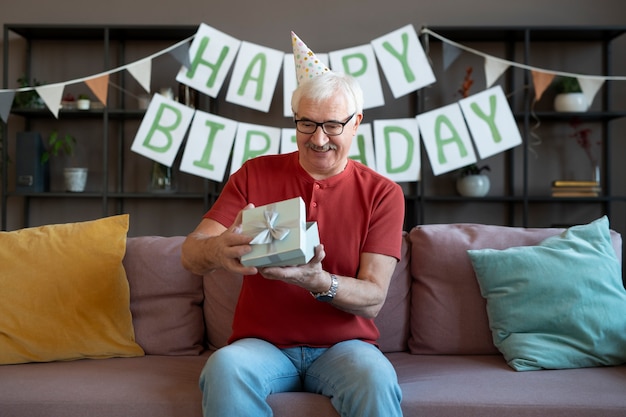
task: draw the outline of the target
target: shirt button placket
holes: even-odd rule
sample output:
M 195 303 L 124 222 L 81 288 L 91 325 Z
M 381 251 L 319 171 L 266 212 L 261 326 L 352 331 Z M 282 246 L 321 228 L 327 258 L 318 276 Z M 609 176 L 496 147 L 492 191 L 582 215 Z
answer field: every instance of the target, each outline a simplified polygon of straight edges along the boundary
M 316 209 L 318 205 L 317 200 L 318 195 L 319 195 L 318 191 L 322 189 L 321 185 L 319 183 L 315 183 L 313 187 L 313 190 L 311 202 L 311 209 Z

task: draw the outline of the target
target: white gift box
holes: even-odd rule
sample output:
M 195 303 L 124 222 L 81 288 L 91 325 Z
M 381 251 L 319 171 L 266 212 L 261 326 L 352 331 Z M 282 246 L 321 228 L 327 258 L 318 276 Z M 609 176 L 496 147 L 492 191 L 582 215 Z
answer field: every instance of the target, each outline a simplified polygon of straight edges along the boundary
M 315 247 L 319 244 L 319 236 L 316 222 L 306 222 L 306 211 L 304 201 L 299 197 L 286 200 L 248 210 L 243 210 L 242 225 L 242 233 L 251 236 L 255 237 L 251 243 L 252 251 L 241 258 L 241 263 L 246 266 L 253 266 L 257 267 L 298 265 L 307 263 L 313 256 Z

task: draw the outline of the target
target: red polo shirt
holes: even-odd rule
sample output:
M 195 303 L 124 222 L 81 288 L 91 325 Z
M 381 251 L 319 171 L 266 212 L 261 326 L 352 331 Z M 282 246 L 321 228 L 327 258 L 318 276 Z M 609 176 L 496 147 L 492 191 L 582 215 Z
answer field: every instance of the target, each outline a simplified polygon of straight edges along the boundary
M 247 161 L 229 180 L 217 201 L 205 216 L 214 219 L 227 227 L 232 224 L 238 212 L 248 203 L 260 206 L 300 196 L 306 204 L 308 221 L 317 221 L 321 243 L 325 246 L 326 256 L 322 263 L 325 271 L 339 275 L 356 277 L 358 273 L 360 253 L 365 252 L 384 254 L 400 259 L 401 235 L 404 217 L 404 195 L 399 185 L 361 164 L 350 159 L 344 172 L 324 180 L 314 180 L 298 163 L 298 152 L 288 154 L 258 157 Z M 267 280 L 259 275 L 245 277 L 236 310 L 230 342 L 247 337 L 260 338 L 281 347 L 300 346 L 327 347 L 344 340 L 360 339 L 373 344 L 380 335 L 372 320 L 344 312 L 328 304 L 317 301 L 305 289 L 279 281 Z

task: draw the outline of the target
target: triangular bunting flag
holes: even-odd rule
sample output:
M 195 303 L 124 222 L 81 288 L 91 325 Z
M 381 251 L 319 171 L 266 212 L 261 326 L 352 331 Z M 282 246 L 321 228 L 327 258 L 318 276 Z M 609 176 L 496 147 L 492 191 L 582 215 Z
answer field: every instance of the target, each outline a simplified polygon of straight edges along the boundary
M 15 94 L 15 90 L 8 90 L 4 91 L 0 91 L 0 118 L 6 123 L 7 123 L 9 115 Z
M 170 51 L 170 54 L 182 65 L 186 68 L 190 68 L 191 64 L 189 54 L 190 46 L 190 42 L 186 42 Z
M 131 74 L 139 83 L 144 89 L 147 93 L 151 93 L 150 83 L 151 85 L 151 75 L 152 61 L 150 58 L 138 61 L 126 67 Z
M 537 71 L 535 70 L 531 70 L 531 73 L 535 90 L 535 97 L 536 101 L 540 100 L 543 93 L 548 87 L 551 83 L 555 76 L 555 74 Z
M 445 42 L 443 44 L 443 71 L 447 70 L 452 63 L 454 63 L 461 53 L 461 49 L 453 45 L 449 44 Z
M 107 74 L 101 76 L 92 78 L 85 80 L 85 83 L 91 90 L 101 103 L 106 106 L 107 102 L 108 88 L 109 75 Z
M 604 79 L 599 78 L 595 78 L 577 77 L 578 82 L 585 97 L 586 102 L 588 107 L 590 106 L 594 99 L 597 92 L 601 88 L 605 81 Z
M 58 83 L 60 84 L 53 84 L 42 86 L 35 87 L 36 92 L 37 92 L 48 108 L 53 114 L 58 119 L 58 114 L 65 84 Z
M 485 66 L 486 88 L 490 88 L 498 79 L 509 67 L 510 65 L 508 62 L 492 58 L 494 57 L 485 57 Z

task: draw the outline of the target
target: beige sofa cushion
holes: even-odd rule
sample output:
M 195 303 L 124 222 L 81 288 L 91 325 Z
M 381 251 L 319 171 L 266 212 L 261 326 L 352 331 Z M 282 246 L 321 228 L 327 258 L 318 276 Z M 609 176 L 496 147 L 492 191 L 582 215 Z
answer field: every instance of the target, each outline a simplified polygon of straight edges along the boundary
M 412 251 L 412 261 L 411 270 L 414 279 L 412 285 L 411 334 L 409 340 L 409 350 L 415 354 L 494 354 L 499 353 L 493 343 L 486 310 L 486 302 L 481 294 L 467 250 L 488 248 L 503 249 L 515 246 L 525 246 L 536 245 L 546 238 L 560 233 L 565 229 L 549 228 L 521 228 L 474 224 L 437 224 L 414 227 L 409 234 Z M 621 236 L 612 230 L 611 236 L 614 249 L 621 262 Z
M 202 278 L 187 271 L 181 266 L 180 251 L 184 237 L 168 237 L 146 236 L 140 237 L 128 238 L 126 252 L 123 262 L 129 280 L 131 299 L 130 307 L 132 313 L 137 343 L 142 346 L 146 354 L 161 355 L 196 355 L 204 350 L 204 328 L 202 306 L 203 301 Z

